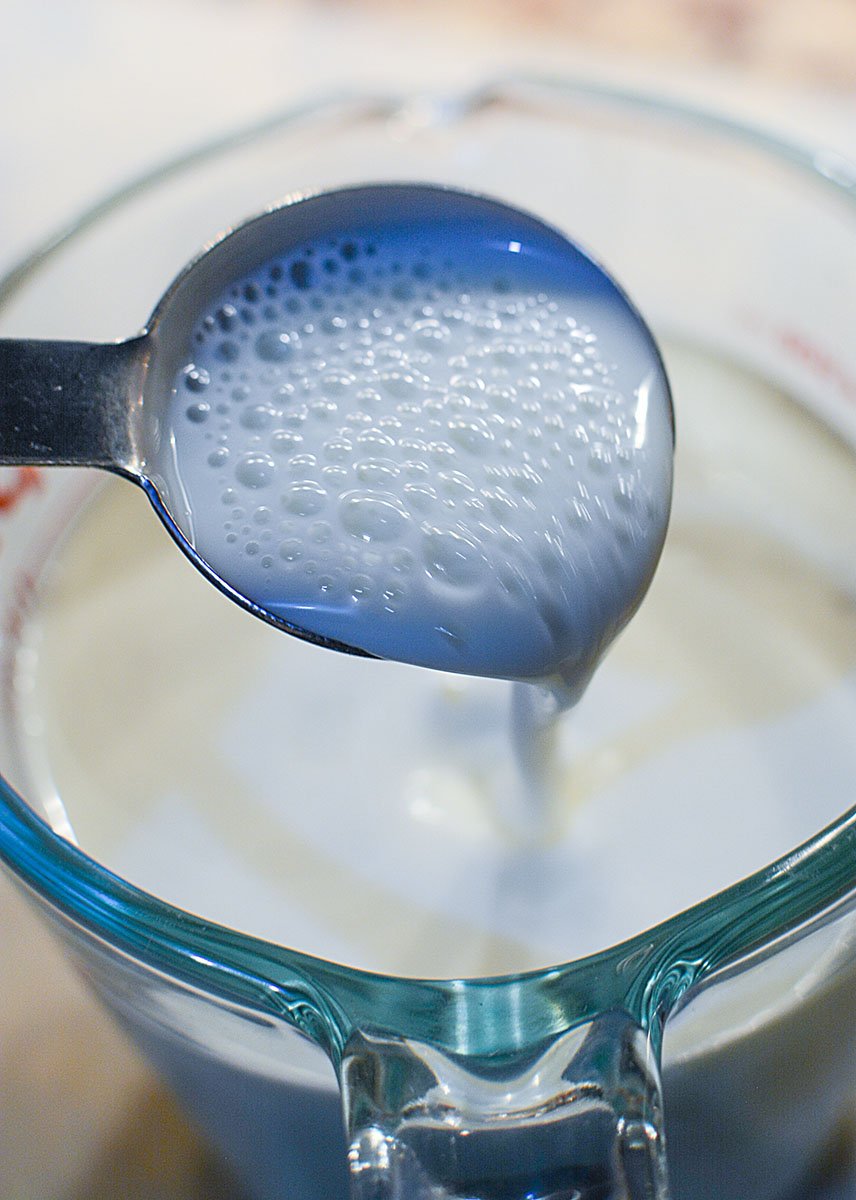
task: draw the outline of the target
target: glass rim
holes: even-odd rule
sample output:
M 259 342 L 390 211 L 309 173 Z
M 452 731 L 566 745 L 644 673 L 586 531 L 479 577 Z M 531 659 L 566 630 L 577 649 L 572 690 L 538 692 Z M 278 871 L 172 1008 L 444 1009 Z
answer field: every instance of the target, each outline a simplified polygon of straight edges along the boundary
M 569 963 L 488 978 L 425 980 L 385 975 L 336 963 L 213 923 L 156 897 L 121 878 L 54 831 L 0 775 L 0 859 L 41 903 L 122 953 L 191 987 L 201 988 L 227 1002 L 283 1018 L 328 1048 L 348 1023 L 337 1010 L 339 999 L 347 997 L 350 1014 L 362 1010 L 378 1024 L 378 996 L 387 1015 L 402 1004 L 417 1012 L 410 1026 L 436 1029 L 439 1006 L 454 998 L 456 1012 L 463 996 L 471 1013 L 487 991 L 530 984 L 549 1005 L 569 973 L 590 985 L 579 990 L 577 1018 L 592 1012 L 601 979 L 622 980 L 619 1001 L 649 1028 L 689 990 L 712 974 L 836 908 L 856 887 L 856 806 L 771 864 L 625 941 Z M 532 75 L 510 75 L 444 95 L 453 112 L 466 113 L 494 99 L 514 98 L 515 89 L 530 88 L 570 100 L 589 101 L 677 121 L 752 149 L 836 191 L 856 208 L 856 166 L 840 155 L 806 147 L 727 116 L 645 92 L 598 83 Z M 279 112 L 165 160 L 100 199 L 50 236 L 0 278 L 0 308 L 60 249 L 133 199 L 183 171 L 281 131 L 300 121 L 364 106 L 368 114 L 393 115 L 415 99 L 411 93 L 381 96 L 359 92 L 323 97 Z M 543 1034 L 543 1005 L 522 1023 Z M 558 1006 L 567 1019 L 568 1001 Z

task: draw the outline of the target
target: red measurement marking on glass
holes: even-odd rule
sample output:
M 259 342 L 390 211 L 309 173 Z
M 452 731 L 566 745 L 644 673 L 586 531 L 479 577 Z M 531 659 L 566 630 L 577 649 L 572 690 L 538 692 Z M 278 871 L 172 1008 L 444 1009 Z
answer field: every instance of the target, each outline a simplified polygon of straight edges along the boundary
M 790 358 L 797 361 L 801 366 L 819 379 L 832 384 L 847 403 L 856 404 L 856 379 L 832 353 L 822 347 L 807 334 L 796 327 L 781 326 L 757 312 L 745 310 L 738 315 L 743 327 L 764 338 L 771 340 Z
M 797 358 L 813 373 L 835 384 L 841 394 L 851 402 L 856 403 L 856 379 L 849 375 L 836 359 L 799 331 L 794 329 L 784 328 L 778 331 L 779 343 L 791 355 Z
M 40 469 L 30 466 L 14 468 L 14 473 L 11 480 L 8 484 L 0 484 L 0 515 L 12 512 L 21 500 L 28 492 L 39 489 L 43 486 Z

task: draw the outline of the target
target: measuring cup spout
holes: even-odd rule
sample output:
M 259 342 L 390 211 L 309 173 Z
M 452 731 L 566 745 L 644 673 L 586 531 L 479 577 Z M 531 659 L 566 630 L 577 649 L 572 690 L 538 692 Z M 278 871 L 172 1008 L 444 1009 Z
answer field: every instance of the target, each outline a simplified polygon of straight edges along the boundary
M 506 1055 L 470 1058 L 406 1038 L 354 1033 L 345 1047 L 340 1069 L 348 1138 L 352 1193 L 356 1200 L 662 1200 L 668 1200 L 658 1062 L 648 1034 L 624 1011 L 608 1011 L 534 1047 Z
M 142 385 L 148 359 L 148 339 L 144 336 L 117 343 L 99 344 L 58 341 L 0 339 L 0 465 L 62 465 L 102 467 L 138 479 L 139 461 L 134 432 L 135 414 L 141 403 Z

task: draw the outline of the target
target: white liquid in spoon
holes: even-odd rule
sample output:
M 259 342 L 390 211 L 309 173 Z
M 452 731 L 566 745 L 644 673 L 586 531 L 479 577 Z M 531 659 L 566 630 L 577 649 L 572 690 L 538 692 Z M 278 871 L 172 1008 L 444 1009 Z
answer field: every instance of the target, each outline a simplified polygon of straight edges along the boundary
M 357 229 L 277 257 L 228 289 L 197 322 L 188 361 L 176 378 L 160 460 L 155 465 L 177 525 L 220 577 L 252 602 L 285 621 L 379 656 L 461 673 L 532 681 L 559 676 L 575 699 L 603 651 L 634 612 L 652 576 L 664 540 L 671 494 L 673 435 L 667 382 L 652 338 L 621 292 L 579 251 L 549 229 L 527 228 L 528 242 L 459 219 Z

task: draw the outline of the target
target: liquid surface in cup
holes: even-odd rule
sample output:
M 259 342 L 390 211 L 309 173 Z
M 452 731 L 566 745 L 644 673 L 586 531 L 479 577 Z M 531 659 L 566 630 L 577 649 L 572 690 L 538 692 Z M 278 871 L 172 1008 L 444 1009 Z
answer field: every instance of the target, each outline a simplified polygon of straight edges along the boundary
M 539 967 L 598 950 L 651 925 L 771 861 L 839 815 L 856 785 L 856 617 L 852 513 L 856 508 L 856 469 L 852 452 L 777 389 L 751 373 L 696 350 L 666 343 L 666 362 L 681 404 L 673 515 L 664 555 L 646 602 L 606 657 L 581 703 L 558 721 L 549 815 L 540 842 L 520 838 L 507 818 L 504 798 L 517 775 L 508 732 L 508 684 L 326 653 L 272 630 L 224 599 L 168 544 L 141 495 L 119 482 L 106 487 L 66 540 L 20 661 L 21 744 L 27 760 L 23 794 L 41 798 L 55 828 L 72 831 L 83 848 L 122 876 L 190 911 L 289 946 L 366 968 L 410 975 L 477 975 Z
M 671 497 L 673 438 L 668 385 L 651 335 L 620 291 L 584 255 L 549 229 L 505 237 L 497 219 L 489 231 L 449 218 L 361 229 L 292 250 L 237 281 L 203 314 L 194 330 L 190 356 L 175 380 L 159 476 L 165 480 L 172 514 L 200 555 L 238 592 L 285 621 L 386 658 L 463 673 L 529 680 L 559 674 L 578 692 L 602 652 L 634 612 L 650 581 L 663 544 Z

